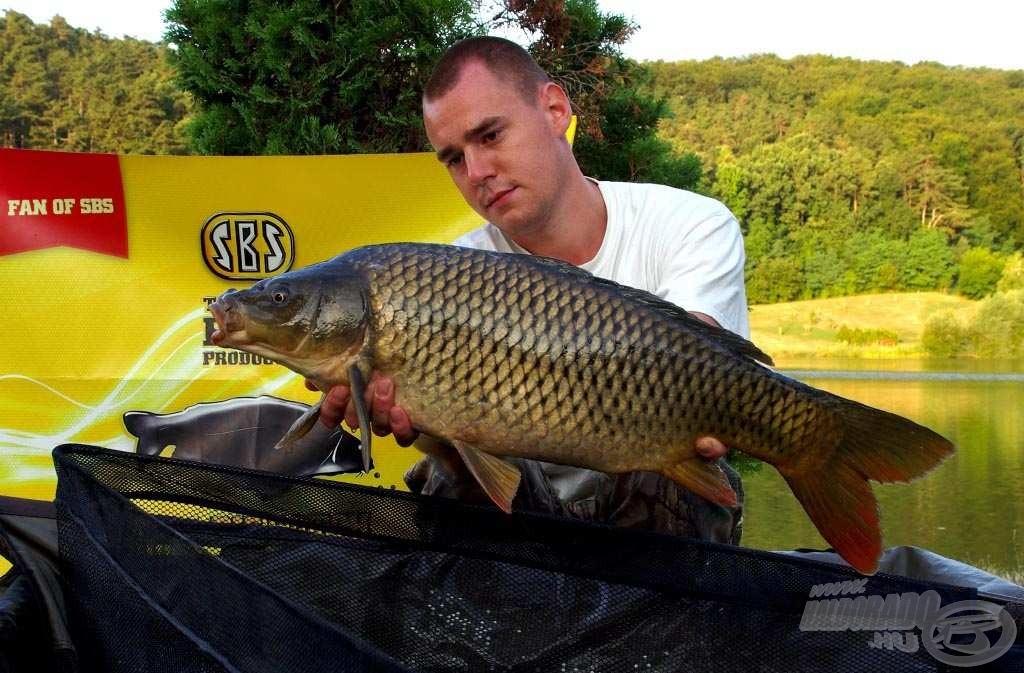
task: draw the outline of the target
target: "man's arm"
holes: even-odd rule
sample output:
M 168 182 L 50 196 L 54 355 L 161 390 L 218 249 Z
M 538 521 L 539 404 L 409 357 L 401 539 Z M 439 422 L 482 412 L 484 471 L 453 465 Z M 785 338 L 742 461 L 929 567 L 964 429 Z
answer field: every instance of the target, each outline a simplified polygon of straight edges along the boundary
M 745 250 L 739 224 L 732 214 L 723 204 L 718 211 L 704 218 L 681 236 L 675 236 L 665 242 L 666 254 L 660 257 L 663 266 L 660 270 L 658 286 L 655 294 L 710 323 L 731 331 L 745 338 L 749 338 L 748 310 L 744 282 Z

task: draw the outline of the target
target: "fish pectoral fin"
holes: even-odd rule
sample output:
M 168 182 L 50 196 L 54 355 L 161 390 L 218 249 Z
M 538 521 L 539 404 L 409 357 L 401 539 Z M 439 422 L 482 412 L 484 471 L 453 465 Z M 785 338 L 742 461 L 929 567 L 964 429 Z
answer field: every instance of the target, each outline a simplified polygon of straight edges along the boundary
M 514 466 L 502 459 L 475 448 L 463 442 L 457 440 L 453 443 L 470 472 L 484 491 L 491 499 L 498 508 L 507 513 L 511 512 L 512 502 L 518 489 L 521 478 L 520 471 Z
M 668 478 L 708 500 L 722 506 L 735 507 L 738 503 L 736 494 L 726 476 L 716 461 L 707 460 L 698 456 L 694 456 L 679 463 L 663 467 L 660 472 Z
M 364 472 L 370 472 L 372 462 L 371 453 L 372 431 L 369 412 L 367 408 L 366 397 L 366 388 L 362 372 L 357 365 L 352 365 L 349 369 L 349 376 L 351 388 L 351 398 L 355 407 L 360 427 L 360 446 Z
M 287 450 L 294 449 L 297 442 L 307 435 L 314 425 L 319 419 L 321 405 L 327 394 L 323 394 L 317 403 L 309 408 L 296 420 L 285 434 L 280 438 L 273 448 L 280 450 Z

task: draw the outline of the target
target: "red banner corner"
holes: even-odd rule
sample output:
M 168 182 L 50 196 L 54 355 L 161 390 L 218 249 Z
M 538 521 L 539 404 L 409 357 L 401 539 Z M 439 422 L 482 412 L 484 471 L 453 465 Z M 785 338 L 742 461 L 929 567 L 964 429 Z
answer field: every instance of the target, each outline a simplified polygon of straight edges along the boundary
M 118 156 L 114 154 L 88 154 L 0 148 L 0 256 L 47 248 L 65 246 L 121 257 L 128 258 L 127 224 L 123 185 Z

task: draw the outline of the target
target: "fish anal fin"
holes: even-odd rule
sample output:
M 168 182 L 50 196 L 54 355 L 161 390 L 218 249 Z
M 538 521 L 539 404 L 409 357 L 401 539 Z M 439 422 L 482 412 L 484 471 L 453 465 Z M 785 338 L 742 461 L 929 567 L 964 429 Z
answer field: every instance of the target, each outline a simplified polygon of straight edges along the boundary
M 518 469 L 504 460 L 475 448 L 467 443 L 455 440 L 453 443 L 466 466 L 483 490 L 490 498 L 498 508 L 507 513 L 511 512 L 513 500 L 520 484 L 521 475 Z
M 322 395 L 319 401 L 308 409 L 296 420 L 285 434 L 279 439 L 274 448 L 280 450 L 289 450 L 294 448 L 298 441 L 307 435 L 314 425 L 319 419 L 321 405 L 327 395 Z
M 842 461 L 836 461 L 819 471 L 800 475 L 782 474 L 793 492 L 824 539 L 854 568 L 863 574 L 873 574 L 877 569 L 882 549 L 882 543 L 877 503 L 869 483 L 854 467 Z
M 678 463 L 662 467 L 660 471 L 663 475 L 704 498 L 717 504 L 729 507 L 735 507 L 738 503 L 736 495 L 727 477 L 720 467 L 717 462 L 708 460 L 695 456 Z

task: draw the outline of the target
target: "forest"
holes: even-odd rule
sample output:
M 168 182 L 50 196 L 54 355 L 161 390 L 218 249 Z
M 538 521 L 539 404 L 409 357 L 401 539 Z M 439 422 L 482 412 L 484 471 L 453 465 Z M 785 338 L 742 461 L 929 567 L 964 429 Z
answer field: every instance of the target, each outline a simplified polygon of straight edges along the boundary
M 536 33 L 531 48 L 558 79 L 561 69 L 582 117 L 577 145 L 584 171 L 601 179 L 660 181 L 721 198 L 739 218 L 746 239 L 748 296 L 753 304 L 874 292 L 942 290 L 979 298 L 1018 287 L 1024 234 L 1024 71 L 953 68 L 934 63 L 912 65 L 812 56 L 783 59 L 770 55 L 701 61 L 637 63 L 622 58 L 617 48 L 637 30 L 620 17 L 602 14 L 593 0 L 570 0 L 564 3 L 505 2 L 502 17 Z M 182 154 L 326 153 L 427 150 L 420 126 L 417 89 L 427 62 L 451 36 L 485 30 L 457 0 L 414 3 L 420 14 L 377 23 L 366 44 L 351 46 L 352 26 L 368 25 L 366 16 L 326 16 L 322 0 L 301 0 L 284 9 L 264 0 L 247 5 L 259 18 L 203 14 L 201 2 L 177 0 L 169 15 L 168 41 L 158 44 L 81 30 L 56 17 L 43 25 L 10 10 L 0 18 L 0 146 L 91 152 Z M 358 47 L 370 54 L 406 35 L 411 45 L 374 69 L 368 58 L 356 78 L 345 80 L 325 55 Z M 447 7 L 449 24 L 439 25 L 431 3 Z M 305 23 L 329 26 L 327 33 L 287 28 Z M 387 101 L 388 109 L 371 108 L 373 95 Z M 271 47 L 253 51 L 254 39 Z M 337 59 L 351 64 L 354 58 L 346 52 Z M 258 24 L 251 36 L 237 31 Z M 372 127 L 372 138 L 354 135 Z
M 679 151 L 695 152 L 703 161 L 701 189 L 727 203 L 744 225 L 748 258 L 748 289 L 752 301 L 765 302 L 898 290 L 954 289 L 974 299 L 994 291 L 1012 254 L 1024 245 L 1024 71 L 952 68 L 928 62 L 913 66 L 813 56 L 785 60 L 764 54 L 745 59 L 650 64 L 652 90 L 668 98 L 673 117 L 662 121 L 660 132 Z
M 36 24 L 27 16 L 9 10 L 0 19 L 0 146 L 71 151 L 158 154 L 181 154 L 190 152 L 184 125 L 191 110 L 191 99 L 176 82 L 175 72 L 167 60 L 168 46 L 132 39 L 114 39 L 71 26 L 58 15 L 47 24 Z

